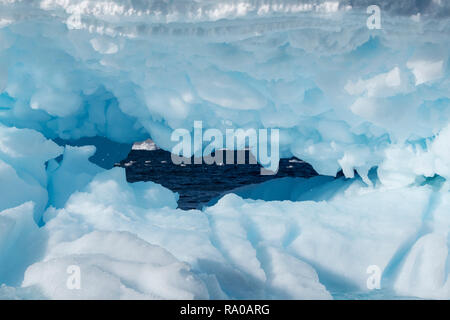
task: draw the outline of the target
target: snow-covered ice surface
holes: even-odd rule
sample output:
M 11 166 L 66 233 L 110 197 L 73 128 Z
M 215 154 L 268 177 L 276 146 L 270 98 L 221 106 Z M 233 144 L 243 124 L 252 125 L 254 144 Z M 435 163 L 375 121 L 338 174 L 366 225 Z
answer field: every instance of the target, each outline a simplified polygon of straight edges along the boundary
M 34 0 L 0 0 L 0 299 L 55 298 L 141 298 L 145 299 L 260 298 L 316 299 L 345 298 L 423 298 L 450 299 L 450 184 L 450 5 L 448 1 L 380 1 L 382 29 L 368 30 L 366 8 L 372 1 L 224 0 L 220 1 Z M 127 183 L 124 169 L 97 166 L 91 160 L 96 156 L 101 163 L 107 155 L 115 155 L 113 146 L 99 147 L 97 137 L 103 137 L 126 146 L 150 138 L 160 147 L 171 150 L 170 132 L 177 128 L 192 129 L 195 120 L 202 121 L 204 128 L 280 128 L 280 157 L 294 156 L 311 164 L 321 176 L 310 179 L 281 179 L 238 190 L 202 211 L 176 209 L 177 194 L 152 182 Z M 382 272 L 381 290 L 367 290 L 367 267 L 376 265 Z M 75 265 L 81 269 L 81 287 L 77 291 L 67 287 L 68 267 Z M 59 141 L 76 141 L 90 137 L 96 146 L 65 145 Z M 335 175 L 341 168 L 346 178 L 326 177 Z

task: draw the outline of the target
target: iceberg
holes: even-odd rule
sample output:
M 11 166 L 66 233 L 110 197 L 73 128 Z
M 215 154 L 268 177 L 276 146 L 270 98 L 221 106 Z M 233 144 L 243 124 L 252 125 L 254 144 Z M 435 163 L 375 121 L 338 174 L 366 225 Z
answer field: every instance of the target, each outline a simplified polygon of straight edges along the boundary
M 151 151 L 158 150 L 159 147 L 150 139 L 147 139 L 147 140 L 140 142 L 135 142 L 132 147 L 132 150 L 144 150 Z
M 168 0 L 131 1 L 127 0 L 0 0 L 0 299 L 294 299 L 399 298 L 450 299 L 450 55 L 450 3 L 446 1 L 379 1 L 381 28 L 367 28 L 369 1 L 333 0 Z M 192 134 L 197 121 L 205 128 L 224 132 L 228 129 L 279 130 L 279 158 L 296 157 L 312 165 L 319 175 L 310 179 L 283 178 L 243 187 L 218 198 L 200 211 L 177 209 L 178 194 L 153 182 L 127 182 L 125 169 L 113 167 L 132 150 L 173 149 L 172 132 L 181 128 Z M 368 287 L 369 270 L 378 270 L 381 291 Z M 73 290 L 67 281 L 79 271 L 80 288 Z

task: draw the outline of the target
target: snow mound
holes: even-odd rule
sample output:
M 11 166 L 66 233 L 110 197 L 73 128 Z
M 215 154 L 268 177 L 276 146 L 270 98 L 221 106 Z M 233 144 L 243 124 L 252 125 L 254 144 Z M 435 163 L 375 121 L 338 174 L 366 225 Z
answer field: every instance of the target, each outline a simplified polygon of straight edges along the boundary
M 191 273 L 187 264 L 179 262 L 167 251 L 157 246 L 153 246 L 129 233 L 121 232 L 101 232 L 95 231 L 71 242 L 58 244 L 48 252 L 44 261 L 31 265 L 26 272 L 22 286 L 38 286 L 47 298 L 58 299 L 202 299 L 208 298 L 208 293 L 205 286 L 196 276 Z M 67 272 L 72 265 L 80 268 L 80 289 L 73 289 L 67 282 L 69 277 Z

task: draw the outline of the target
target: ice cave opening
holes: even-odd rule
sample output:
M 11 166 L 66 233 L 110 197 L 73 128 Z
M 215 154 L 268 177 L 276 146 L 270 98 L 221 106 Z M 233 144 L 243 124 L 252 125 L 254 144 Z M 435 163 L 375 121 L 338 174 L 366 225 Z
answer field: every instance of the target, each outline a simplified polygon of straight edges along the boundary
M 212 153 L 210 157 L 215 157 L 217 153 L 222 152 L 221 159 L 219 163 L 205 159 L 197 159 L 193 156 L 184 163 L 173 163 L 170 152 L 160 149 L 151 139 L 143 142 L 134 144 L 127 158 L 114 165 L 125 168 L 128 182 L 153 181 L 179 194 L 178 209 L 200 209 L 204 206 L 217 202 L 218 198 L 231 191 L 235 192 L 246 185 L 255 185 L 273 179 L 277 179 L 285 177 L 296 177 L 309 178 L 318 175 L 311 165 L 295 157 L 280 159 L 277 172 L 270 175 L 261 175 L 260 171 L 262 167 L 256 160 L 249 149 L 237 150 L 219 150 Z M 233 164 L 225 161 L 230 156 L 234 158 Z
M 131 144 L 118 143 L 102 137 L 87 137 L 76 140 L 66 140 L 59 138 L 53 140 L 59 145 L 77 147 L 92 145 L 96 147 L 95 153 L 87 160 L 104 169 L 110 169 L 114 167 L 120 167 L 125 169 L 127 181 L 131 183 L 138 182 L 153 181 L 179 194 L 178 208 L 185 210 L 194 209 L 201 209 L 206 205 L 214 205 L 220 197 L 230 192 L 241 194 L 249 184 L 253 187 L 266 181 L 288 177 L 295 178 L 311 178 L 319 175 L 311 165 L 295 157 L 285 158 L 280 158 L 278 169 L 273 175 L 261 175 L 261 166 L 252 154 L 249 149 L 237 150 L 221 150 L 223 162 L 219 163 L 202 159 L 198 162 L 192 155 L 190 163 L 173 163 L 170 152 L 160 148 L 151 139 Z M 225 161 L 231 153 L 235 163 L 230 164 Z M 289 195 L 278 194 L 278 200 L 289 199 Z M 340 178 L 344 176 L 342 170 L 337 173 L 336 178 Z M 62 155 L 55 159 L 59 163 L 64 160 Z M 239 157 L 243 158 L 243 163 L 238 162 Z M 210 155 L 214 157 L 215 151 Z

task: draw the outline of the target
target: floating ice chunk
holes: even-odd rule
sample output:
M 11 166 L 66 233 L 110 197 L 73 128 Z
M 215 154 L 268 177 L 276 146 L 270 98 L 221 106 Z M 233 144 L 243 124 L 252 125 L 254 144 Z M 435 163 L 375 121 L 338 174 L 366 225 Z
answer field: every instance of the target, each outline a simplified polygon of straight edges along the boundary
M 127 162 L 123 165 L 126 167 L 134 166 L 132 165 L 136 162 L 134 161 L 130 161 L 128 162 Z

